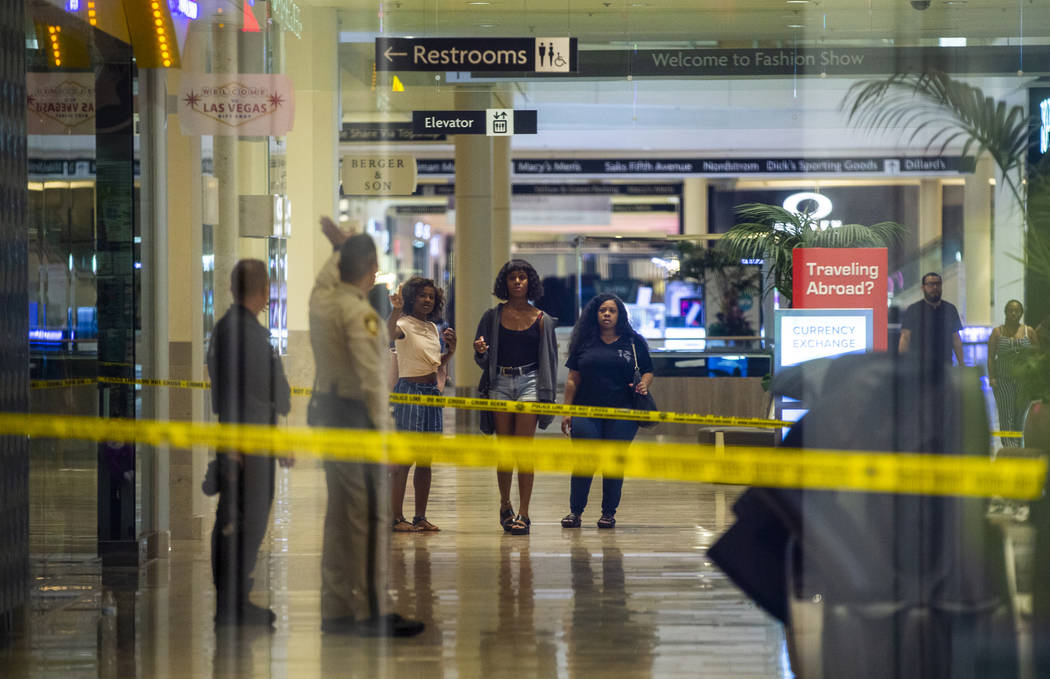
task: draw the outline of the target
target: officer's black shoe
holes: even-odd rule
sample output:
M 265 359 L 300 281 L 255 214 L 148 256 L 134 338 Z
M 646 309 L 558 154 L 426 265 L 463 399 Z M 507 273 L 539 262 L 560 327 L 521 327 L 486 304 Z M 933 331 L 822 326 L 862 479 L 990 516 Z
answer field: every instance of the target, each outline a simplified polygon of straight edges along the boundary
M 422 633 L 426 625 L 421 621 L 413 620 L 405 618 L 396 613 L 392 613 L 378 618 L 370 618 L 362 621 L 357 625 L 356 634 L 367 637 L 411 637 Z
M 238 609 L 231 609 L 223 607 L 217 610 L 214 619 L 216 625 L 272 626 L 276 620 L 276 614 L 270 609 L 258 606 L 249 602 Z
M 356 631 L 357 626 L 357 622 L 353 617 L 348 615 L 323 619 L 321 625 L 322 632 L 333 634 L 347 634 Z

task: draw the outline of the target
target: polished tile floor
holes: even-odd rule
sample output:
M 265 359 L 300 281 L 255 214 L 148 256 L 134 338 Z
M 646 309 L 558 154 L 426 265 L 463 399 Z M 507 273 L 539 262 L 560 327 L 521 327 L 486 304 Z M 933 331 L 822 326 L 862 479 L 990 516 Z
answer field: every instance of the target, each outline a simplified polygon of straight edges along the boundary
M 705 556 L 706 549 L 727 526 L 730 505 L 741 490 L 710 486 L 627 480 L 615 530 L 598 532 L 595 510 L 587 512 L 583 529 L 563 530 L 557 522 L 567 511 L 568 478 L 539 475 L 532 504 L 533 534 L 526 537 L 505 535 L 497 524 L 498 498 L 493 470 L 436 467 L 428 517 L 443 529 L 439 534 L 394 534 L 390 562 L 391 587 L 399 612 L 425 620 L 429 628 L 418 639 L 382 641 L 322 635 L 319 628 L 320 552 L 325 493 L 323 473 L 316 462 L 302 461 L 291 471 L 280 471 L 271 527 L 256 573 L 255 602 L 271 606 L 279 616 L 275 631 L 214 629 L 211 619 L 214 610 L 207 542 L 175 542 L 169 559 L 156 561 L 140 573 L 100 572 L 98 561 L 80 552 L 76 534 L 95 530 L 93 513 L 52 508 L 34 515 L 33 603 L 28 633 L 15 647 L 0 653 L 0 675 L 7 677 L 302 677 L 790 677 L 781 627 L 751 604 Z M 56 495 L 71 493 L 42 477 L 39 491 Z M 600 483 L 592 488 L 592 508 L 599 502 Z

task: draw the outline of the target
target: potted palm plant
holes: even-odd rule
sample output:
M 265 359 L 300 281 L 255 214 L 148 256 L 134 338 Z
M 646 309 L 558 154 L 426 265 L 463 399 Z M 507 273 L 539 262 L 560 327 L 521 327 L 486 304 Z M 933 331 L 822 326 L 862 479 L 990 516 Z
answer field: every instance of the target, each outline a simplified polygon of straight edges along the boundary
M 735 259 L 721 249 L 708 247 L 704 242 L 682 241 L 678 244 L 679 269 L 672 278 L 699 282 L 706 290 L 710 289 L 719 296 L 721 311 L 717 312 L 716 321 L 707 327 L 707 336 L 753 336 L 755 332 L 740 304 L 740 297 L 747 295 L 758 295 L 761 291 L 761 286 L 754 271 L 741 266 L 739 258 Z
M 774 288 L 779 294 L 784 305 L 791 304 L 793 278 L 792 253 L 795 248 L 808 247 L 842 248 L 853 247 L 886 247 L 899 242 L 907 228 L 895 222 L 887 221 L 871 225 L 849 224 L 823 229 L 808 211 L 794 212 L 779 206 L 757 203 L 737 205 L 736 212 L 743 221 L 734 225 L 719 241 L 719 248 L 734 260 L 758 258 L 764 260 L 768 266 L 766 291 Z

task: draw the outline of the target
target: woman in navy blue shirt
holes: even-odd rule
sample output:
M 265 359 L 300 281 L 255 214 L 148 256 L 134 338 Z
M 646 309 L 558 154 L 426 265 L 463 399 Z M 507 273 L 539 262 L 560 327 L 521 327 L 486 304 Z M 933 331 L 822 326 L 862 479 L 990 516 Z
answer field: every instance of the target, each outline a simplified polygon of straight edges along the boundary
M 573 331 L 567 364 L 569 371 L 565 391 L 565 404 L 625 408 L 632 408 L 634 392 L 646 394 L 653 379 L 652 365 L 646 341 L 630 327 L 624 303 L 614 294 L 599 294 L 586 305 Z M 633 441 L 639 425 L 635 421 L 565 416 L 562 422 L 562 431 L 574 439 L 596 439 Z M 580 526 L 593 476 L 576 472 L 571 478 L 570 513 L 561 520 L 562 527 L 575 528 Z M 599 528 L 613 528 L 624 479 L 605 476 L 603 480 L 602 517 L 597 523 Z M 634 385 L 635 359 L 642 378 Z

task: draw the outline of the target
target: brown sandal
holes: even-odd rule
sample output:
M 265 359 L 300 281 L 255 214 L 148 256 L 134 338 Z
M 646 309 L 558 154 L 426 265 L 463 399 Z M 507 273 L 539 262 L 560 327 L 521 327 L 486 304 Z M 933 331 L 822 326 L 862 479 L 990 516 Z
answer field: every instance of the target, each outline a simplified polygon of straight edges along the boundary
M 393 520 L 393 526 L 392 528 L 393 532 L 417 532 L 421 529 L 409 522 L 402 516 Z
M 428 532 L 436 532 L 440 531 L 440 528 L 428 521 L 425 516 L 414 516 L 412 523 L 419 531 Z

